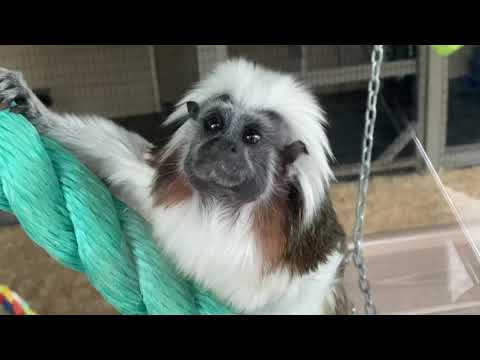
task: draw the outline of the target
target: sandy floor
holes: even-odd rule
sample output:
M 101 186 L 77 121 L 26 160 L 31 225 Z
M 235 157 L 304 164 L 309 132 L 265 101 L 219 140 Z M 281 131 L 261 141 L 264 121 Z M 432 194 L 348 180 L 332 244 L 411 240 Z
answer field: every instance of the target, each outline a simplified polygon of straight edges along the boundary
M 19 227 L 3 228 L 0 233 L 0 278 L 0 282 L 9 286 L 26 300 L 35 311 L 42 314 L 112 314 L 114 311 L 89 284 L 84 276 L 66 269 L 59 265 L 31 241 Z
M 366 219 L 366 234 L 374 234 L 388 232 L 395 232 L 439 225 L 448 225 L 456 223 L 455 217 L 430 174 L 415 175 L 388 177 L 377 177 L 371 180 Z M 480 220 L 480 175 L 480 167 L 444 172 L 439 175 L 459 212 L 469 221 Z M 358 187 L 356 182 L 350 183 L 340 183 L 333 186 L 332 197 L 340 220 L 349 234 L 351 234 L 355 224 L 355 210 Z M 471 211 L 472 207 L 479 210 Z
M 115 312 L 109 305 L 105 303 L 96 291 L 92 289 L 83 275 L 74 273 L 61 267 L 51 259 L 26 236 L 19 227 L 14 226 L 0 229 L 0 282 L 12 287 L 26 299 L 37 312 L 44 314 L 114 314 Z M 372 180 L 371 184 L 366 229 L 368 234 L 412 229 L 445 224 L 453 224 L 455 220 L 436 187 L 431 176 L 412 175 L 414 176 L 379 177 Z M 470 211 L 480 208 L 477 199 L 480 199 L 480 168 L 443 173 L 442 177 L 451 195 L 465 212 L 474 216 L 468 220 L 473 220 L 480 211 Z M 349 234 L 353 228 L 357 183 L 340 183 L 333 187 L 332 196 L 340 219 Z

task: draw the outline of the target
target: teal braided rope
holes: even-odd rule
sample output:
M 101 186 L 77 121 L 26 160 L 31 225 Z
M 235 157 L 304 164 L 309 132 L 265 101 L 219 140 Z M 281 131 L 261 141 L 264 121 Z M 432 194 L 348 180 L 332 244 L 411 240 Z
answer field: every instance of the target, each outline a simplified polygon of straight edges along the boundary
M 40 136 L 34 127 L 23 117 L 7 111 L 1 111 L 0 119 L 0 209 L 14 214 L 29 237 L 62 265 L 85 275 L 102 296 L 123 315 L 232 315 L 232 311 L 210 294 L 178 274 L 171 262 L 159 251 L 152 238 L 150 228 L 138 214 L 113 196 L 105 185 L 67 150 L 47 137 Z

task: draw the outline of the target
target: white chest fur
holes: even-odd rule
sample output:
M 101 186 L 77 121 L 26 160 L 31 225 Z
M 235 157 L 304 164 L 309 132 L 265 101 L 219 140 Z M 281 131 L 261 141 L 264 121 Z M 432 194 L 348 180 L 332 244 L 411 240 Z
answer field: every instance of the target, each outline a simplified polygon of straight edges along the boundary
M 251 222 L 248 209 L 242 212 L 236 222 L 232 224 L 230 218 L 218 211 L 212 210 L 207 215 L 200 209 L 198 201 L 195 197 L 190 201 L 167 209 L 159 207 L 154 210 L 152 218 L 155 236 L 159 244 L 176 262 L 180 271 L 214 292 L 221 298 L 231 302 L 234 307 L 247 314 L 323 314 L 329 312 L 330 297 L 337 269 L 341 261 L 341 254 L 333 254 L 327 263 L 323 265 L 314 273 L 305 276 L 292 278 L 286 270 L 280 270 L 268 275 L 262 275 L 262 262 L 251 231 Z

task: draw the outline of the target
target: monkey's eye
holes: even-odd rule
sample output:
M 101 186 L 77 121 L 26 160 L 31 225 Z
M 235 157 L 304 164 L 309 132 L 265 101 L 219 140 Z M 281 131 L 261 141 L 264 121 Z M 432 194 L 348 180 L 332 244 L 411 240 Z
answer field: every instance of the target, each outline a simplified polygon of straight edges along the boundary
M 253 145 L 257 144 L 262 140 L 262 136 L 259 130 L 255 128 L 249 127 L 250 128 L 246 128 L 243 134 L 243 141 L 247 144 Z
M 224 121 L 222 117 L 220 115 L 216 114 L 212 114 L 205 119 L 204 124 L 205 130 L 208 132 L 216 132 L 221 131 L 224 127 Z

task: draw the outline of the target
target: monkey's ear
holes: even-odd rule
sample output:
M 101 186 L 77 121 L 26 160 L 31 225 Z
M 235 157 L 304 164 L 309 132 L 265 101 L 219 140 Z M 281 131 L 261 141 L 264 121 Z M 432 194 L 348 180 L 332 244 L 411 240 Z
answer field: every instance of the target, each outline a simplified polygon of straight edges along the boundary
M 190 116 L 193 120 L 197 120 L 200 110 L 200 106 L 195 102 L 191 101 L 186 103 L 188 111 L 188 112 Z
M 291 165 L 293 163 L 303 154 L 304 154 L 308 155 L 309 153 L 307 148 L 305 144 L 301 141 L 297 141 L 285 147 L 282 152 L 282 155 L 285 166 Z

